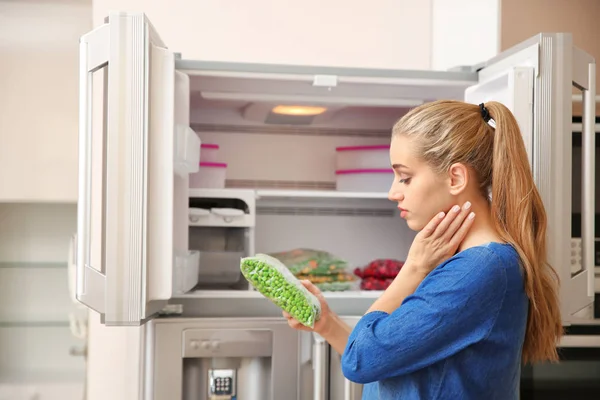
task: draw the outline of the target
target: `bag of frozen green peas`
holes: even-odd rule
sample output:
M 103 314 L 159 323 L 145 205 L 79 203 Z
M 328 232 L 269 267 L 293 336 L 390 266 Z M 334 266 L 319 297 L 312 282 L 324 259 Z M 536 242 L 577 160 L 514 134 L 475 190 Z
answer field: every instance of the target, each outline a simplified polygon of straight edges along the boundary
M 253 257 L 242 258 L 240 265 L 241 272 L 251 285 L 276 305 L 288 313 L 294 318 L 307 327 L 313 328 L 315 322 L 319 319 L 321 311 L 320 303 L 316 296 L 309 292 L 302 284 L 288 269 L 285 265 L 278 260 L 270 256 L 263 254 L 258 254 Z

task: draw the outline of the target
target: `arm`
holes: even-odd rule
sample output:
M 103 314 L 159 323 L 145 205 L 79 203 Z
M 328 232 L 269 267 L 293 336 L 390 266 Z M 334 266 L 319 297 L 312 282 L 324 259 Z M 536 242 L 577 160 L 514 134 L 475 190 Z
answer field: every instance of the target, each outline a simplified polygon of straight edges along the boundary
M 503 267 L 491 252 L 484 250 L 472 250 L 470 257 L 456 257 L 433 271 L 414 294 L 407 297 L 402 305 L 391 313 L 384 311 L 374 311 L 365 315 L 351 333 L 342 357 L 342 368 L 344 375 L 350 380 L 361 384 L 410 373 L 438 362 L 485 338 L 493 326 L 502 303 L 506 289 L 506 279 Z
M 427 274 L 408 264 L 405 264 L 396 277 L 385 291 L 373 304 L 367 311 L 367 314 L 374 311 L 382 311 L 389 314 L 400 307 L 405 298 L 414 293 L 417 288 L 425 278 Z
M 373 311 L 383 311 L 389 313 L 398 308 L 406 297 L 414 292 L 417 287 L 427 275 L 405 265 L 392 283 L 373 305 L 368 309 L 367 314 Z M 327 328 L 321 335 L 340 355 L 344 352 L 348 339 L 353 329 L 347 324 L 337 315 L 332 313 L 331 320 Z
M 325 331 L 320 333 L 323 337 L 340 355 L 343 354 L 345 348 L 347 344 L 352 328 L 347 324 L 336 314 L 332 313 L 331 318 L 330 324 Z

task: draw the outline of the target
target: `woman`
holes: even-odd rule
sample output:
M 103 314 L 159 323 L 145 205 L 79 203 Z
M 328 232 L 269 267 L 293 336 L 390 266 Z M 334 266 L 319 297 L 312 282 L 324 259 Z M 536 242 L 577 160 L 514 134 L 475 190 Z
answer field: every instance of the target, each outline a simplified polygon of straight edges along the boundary
M 556 344 L 563 332 L 558 301 L 558 277 L 546 260 L 546 216 L 543 204 L 534 183 L 518 124 L 509 110 L 500 103 L 492 102 L 478 106 L 457 101 L 436 101 L 413 109 L 394 125 L 390 151 L 395 177 L 388 198 L 397 203 L 401 216 L 412 230 L 418 231 L 403 268 L 390 286 L 352 329 L 331 311 L 319 290 L 307 281 L 302 283 L 320 299 L 323 311 L 313 330 L 323 336 L 342 357 L 342 371 L 349 380 L 364 384 L 363 399 L 399 399 L 504 400 L 519 399 L 520 364 L 557 359 Z M 284 312 L 290 327 L 307 330 Z

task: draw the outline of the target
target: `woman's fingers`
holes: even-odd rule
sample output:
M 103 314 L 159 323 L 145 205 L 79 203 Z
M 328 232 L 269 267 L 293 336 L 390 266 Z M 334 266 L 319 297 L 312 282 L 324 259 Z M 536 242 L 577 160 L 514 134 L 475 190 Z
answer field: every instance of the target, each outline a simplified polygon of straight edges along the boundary
M 456 232 L 450 239 L 450 245 L 454 248 L 458 247 L 465 237 L 468 231 L 471 227 L 474 221 L 475 213 L 469 212 L 464 220 L 462 224 Z
M 431 236 L 436 230 L 436 229 L 445 219 L 446 214 L 444 212 L 440 212 L 430 220 L 430 221 L 420 232 L 423 238 L 426 238 Z
M 439 224 L 435 230 L 434 235 L 436 237 L 440 237 L 444 236 L 447 232 L 452 223 L 456 220 L 456 218 L 460 213 L 461 207 L 455 204 L 450 210 L 445 217 Z
M 463 205 L 456 213 L 454 220 L 450 224 L 447 229 L 443 234 L 446 240 L 451 241 L 455 235 L 464 224 L 466 222 L 467 218 L 471 211 L 471 203 L 467 201 Z
M 321 292 L 318 287 L 316 287 L 313 283 L 308 280 L 301 280 L 301 282 L 306 289 L 313 294 L 317 296 L 321 294 Z

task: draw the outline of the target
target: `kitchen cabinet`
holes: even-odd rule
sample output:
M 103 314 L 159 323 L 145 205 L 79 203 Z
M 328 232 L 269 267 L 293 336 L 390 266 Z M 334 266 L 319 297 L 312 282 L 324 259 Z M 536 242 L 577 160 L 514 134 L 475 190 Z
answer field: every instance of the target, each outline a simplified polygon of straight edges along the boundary
M 79 400 L 83 397 L 86 365 L 84 359 L 86 342 L 81 330 L 72 330 L 72 322 L 83 318 L 74 319 L 77 315 L 86 317 L 69 296 L 67 260 L 69 240 L 76 227 L 76 209 L 75 205 L 53 204 L 0 204 L 0 316 L 0 399 Z
M 0 60 L 0 158 L 0 202 L 75 202 L 77 197 L 78 70 L 78 41 L 80 36 L 91 28 L 91 3 L 55 1 L 51 2 L 0 2 Z

